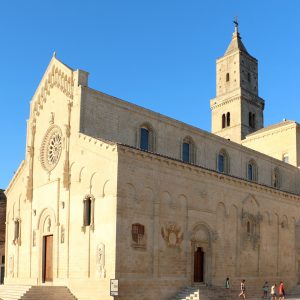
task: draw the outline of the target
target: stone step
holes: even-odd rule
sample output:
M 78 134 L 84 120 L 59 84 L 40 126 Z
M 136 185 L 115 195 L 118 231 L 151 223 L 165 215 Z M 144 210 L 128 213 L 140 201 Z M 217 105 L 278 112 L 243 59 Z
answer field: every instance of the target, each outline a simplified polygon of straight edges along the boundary
M 0 287 L 0 299 L 3 300 L 59 300 L 63 299 L 64 300 L 77 300 L 76 298 L 70 291 L 67 287 L 61 286 L 32 286 L 10 285 L 4 285 Z
M 237 299 L 240 292 L 240 289 L 226 289 L 223 287 L 213 286 L 209 286 L 201 285 L 197 284 L 197 285 L 186 287 L 184 288 L 171 298 L 171 300 L 226 300 Z M 262 295 L 262 291 L 254 289 L 246 290 L 247 300 L 261 300 Z

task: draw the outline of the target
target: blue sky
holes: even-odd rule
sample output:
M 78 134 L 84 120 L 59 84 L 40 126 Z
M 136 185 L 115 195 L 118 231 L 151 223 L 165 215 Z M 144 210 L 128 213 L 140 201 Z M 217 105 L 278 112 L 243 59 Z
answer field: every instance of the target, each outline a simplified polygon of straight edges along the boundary
M 93 88 L 153 110 L 203 129 L 209 131 L 211 122 L 209 104 L 209 100 L 215 96 L 215 60 L 224 53 L 230 41 L 234 27 L 232 21 L 234 16 L 238 15 L 240 32 L 247 50 L 259 60 L 259 94 L 266 101 L 265 112 L 265 126 L 278 122 L 285 118 L 299 121 L 300 65 L 299 59 L 300 47 L 299 33 L 300 23 L 300 2 L 296 0 L 281 1 L 277 0 L 159 0 L 143 1 L 139 0 L 51 1 L 2 1 L 0 11 L 0 99 L 1 107 L 0 130 L 1 141 L 0 154 L 0 188 L 6 188 L 9 182 L 25 155 L 26 121 L 29 115 L 29 103 L 55 50 L 58 58 L 75 69 L 79 68 L 90 72 L 89 85 Z

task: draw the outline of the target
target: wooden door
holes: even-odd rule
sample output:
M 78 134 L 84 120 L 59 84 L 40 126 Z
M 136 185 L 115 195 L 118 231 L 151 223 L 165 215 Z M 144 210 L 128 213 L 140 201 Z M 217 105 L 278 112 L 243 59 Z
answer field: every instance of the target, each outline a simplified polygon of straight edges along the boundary
M 43 269 L 43 282 L 48 281 L 53 281 L 53 235 L 49 235 L 44 237 L 44 250 Z
M 202 250 L 202 248 L 198 247 L 194 254 L 194 282 L 203 282 L 204 280 L 204 253 Z

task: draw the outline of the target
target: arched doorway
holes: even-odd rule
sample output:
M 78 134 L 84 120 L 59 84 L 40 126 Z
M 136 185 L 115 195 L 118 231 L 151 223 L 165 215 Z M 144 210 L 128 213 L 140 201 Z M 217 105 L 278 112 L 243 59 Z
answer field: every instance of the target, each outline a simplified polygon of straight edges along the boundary
M 48 282 L 52 282 L 53 280 L 53 235 L 47 235 L 43 236 L 43 251 L 42 270 L 42 281 L 43 283 Z
M 37 227 L 40 234 L 40 237 L 38 245 L 40 245 L 39 250 L 40 255 L 39 264 L 39 282 L 42 283 L 53 282 L 54 276 L 54 270 L 56 269 L 55 258 L 55 254 L 54 250 L 56 233 L 55 230 L 56 226 L 56 220 L 54 211 L 48 208 L 43 210 L 39 217 Z
M 204 224 L 197 224 L 192 231 L 191 238 L 191 264 L 192 262 L 191 269 L 191 279 L 192 283 L 204 283 L 211 284 L 212 264 L 211 236 L 209 228 Z
M 197 247 L 194 253 L 194 282 L 204 282 L 204 253 L 201 247 Z

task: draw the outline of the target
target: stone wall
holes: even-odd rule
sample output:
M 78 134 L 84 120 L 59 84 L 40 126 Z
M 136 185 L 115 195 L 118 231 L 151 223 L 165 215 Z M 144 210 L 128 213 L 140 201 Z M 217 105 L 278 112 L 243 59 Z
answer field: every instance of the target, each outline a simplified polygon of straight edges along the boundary
M 266 280 L 272 281 L 285 280 L 287 287 L 292 286 L 297 282 L 297 244 L 300 238 L 295 234 L 296 224 L 300 217 L 297 209 L 300 197 L 278 191 L 259 185 L 186 164 L 163 157 L 118 145 L 119 159 L 118 186 L 118 214 L 117 237 L 117 250 L 116 272 L 121 281 L 121 299 L 134 299 L 133 291 L 129 287 L 137 286 L 137 290 L 143 290 L 145 299 L 153 299 L 162 292 L 160 286 L 171 286 L 162 299 L 173 294 L 181 287 L 193 284 L 193 258 L 196 247 L 204 248 L 205 260 L 204 281 L 209 284 L 223 286 L 225 277 L 229 276 L 236 286 L 241 278 L 245 278 L 249 285 L 258 287 Z M 131 227 L 135 222 L 145 226 L 145 239 L 143 247 L 135 247 L 132 237 Z M 148 283 L 152 289 L 147 288 Z
M 258 182 L 265 185 L 272 185 L 272 173 L 275 167 L 279 168 L 282 175 L 281 189 L 295 193 L 300 192 L 300 188 L 297 183 L 298 169 L 270 157 L 204 131 L 159 114 L 118 99 L 87 88 L 83 88 L 83 96 L 81 102 L 80 131 L 88 135 L 101 138 L 135 147 L 139 147 L 139 130 L 142 125 L 146 124 L 152 128 L 154 137 L 154 147 L 153 152 L 181 160 L 182 144 L 184 138 L 189 136 L 195 145 L 195 164 L 215 171 L 217 167 L 217 155 L 223 149 L 227 151 L 230 162 L 229 174 L 241 178 L 246 178 L 247 174 L 247 164 L 252 158 L 256 161 L 258 168 Z

